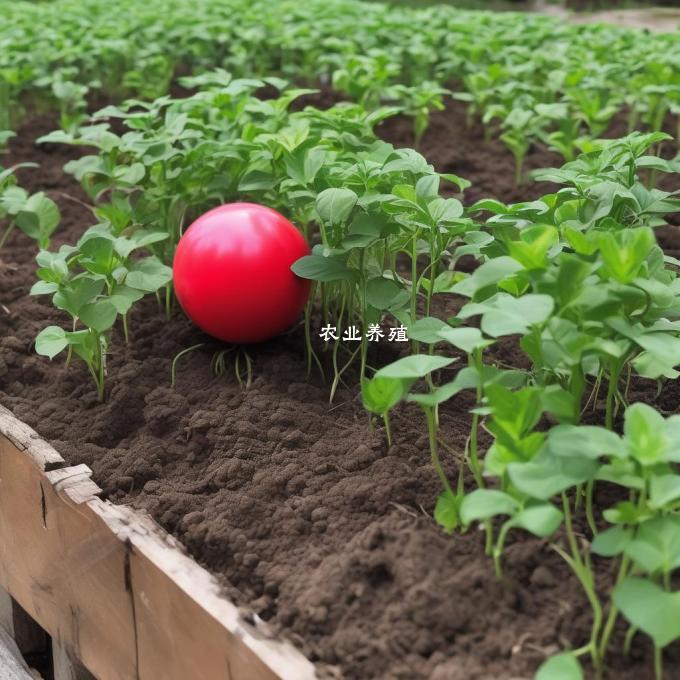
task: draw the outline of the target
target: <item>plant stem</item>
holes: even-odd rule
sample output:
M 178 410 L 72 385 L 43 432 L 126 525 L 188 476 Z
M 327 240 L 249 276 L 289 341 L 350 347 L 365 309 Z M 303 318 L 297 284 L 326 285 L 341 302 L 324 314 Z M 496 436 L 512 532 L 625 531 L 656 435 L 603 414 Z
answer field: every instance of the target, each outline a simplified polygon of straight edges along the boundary
M 438 453 L 437 434 L 437 427 L 434 409 L 430 407 L 422 407 L 426 415 L 428 429 L 430 453 L 432 462 L 445 490 L 455 495 L 441 464 Z
M 566 532 L 571 554 L 571 558 L 560 550 L 577 577 L 585 592 L 593 611 L 593 622 L 589 645 L 592 661 L 596 671 L 596 677 L 600 679 L 602 671 L 602 663 L 599 655 L 597 642 L 602 623 L 602 608 L 594 587 L 594 580 L 591 566 L 589 562 L 584 562 L 577 544 L 573 528 L 571 511 L 569 501 L 565 492 L 562 492 L 562 500 Z
M 586 500 L 585 505 L 586 519 L 593 536 L 596 536 L 598 532 L 594 517 L 593 506 L 594 487 L 595 483 L 594 479 L 592 479 L 587 482 L 585 492 Z
M 7 240 L 9 236 L 13 230 L 15 226 L 15 222 L 11 221 L 7 228 L 0 239 L 0 249 L 3 247 Z
M 411 324 L 414 324 L 416 320 L 417 308 L 418 277 L 417 276 L 417 231 L 413 236 L 411 258 Z M 416 355 L 419 351 L 419 342 L 415 340 L 412 343 L 413 351 Z
M 307 376 L 311 376 L 312 360 L 318 366 L 322 381 L 326 382 L 322 365 L 313 347 L 311 337 L 311 319 L 313 306 L 317 288 L 317 283 L 313 281 L 311 288 L 309 298 L 305 307 L 304 322 L 304 330 L 306 351 L 307 367 Z
M 629 626 L 624 640 L 623 651 L 625 656 L 629 655 L 632 642 L 638 629 L 634 626 Z
M 654 647 L 654 660 L 655 680 L 663 680 L 663 667 L 662 652 L 662 648 L 655 644 Z
M 617 390 L 617 386 L 619 374 L 617 362 L 612 360 L 610 367 L 606 403 L 605 424 L 606 428 L 613 431 L 614 417 L 614 407 L 615 397 Z
M 603 661 L 606 656 L 608 646 L 618 615 L 619 610 L 612 600 L 601 638 L 599 649 L 599 656 Z M 629 558 L 624 555 L 621 561 L 617 577 L 615 584 L 618 585 L 626 575 L 630 564 Z
M 392 445 L 392 441 L 391 430 L 390 422 L 389 411 L 385 411 L 382 415 L 385 427 L 388 446 L 389 449 Z
M 484 488 L 484 483 L 478 455 L 478 444 L 479 414 L 473 413 L 470 435 L 469 458 L 470 468 L 473 474 L 476 483 L 479 488 Z M 477 369 L 478 373 L 479 381 L 476 388 L 476 406 L 480 405 L 483 397 L 482 380 L 482 351 L 479 349 L 474 349 L 469 362 Z
M 178 353 L 173 359 L 171 366 L 171 388 L 174 388 L 176 383 L 176 368 L 178 360 L 184 355 L 190 352 L 203 346 L 205 343 L 199 343 L 183 350 Z
M 122 316 L 122 320 L 124 339 L 126 345 L 129 344 L 129 334 L 127 318 L 127 314 L 123 314 Z

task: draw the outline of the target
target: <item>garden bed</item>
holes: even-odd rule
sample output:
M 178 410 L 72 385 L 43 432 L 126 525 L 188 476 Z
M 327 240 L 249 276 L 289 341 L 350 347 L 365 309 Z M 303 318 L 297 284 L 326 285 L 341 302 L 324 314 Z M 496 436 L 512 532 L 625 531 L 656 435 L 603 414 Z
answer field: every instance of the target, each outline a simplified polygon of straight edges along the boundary
M 266 680 L 314 678 L 314 670 L 294 648 L 272 641 L 254 621 L 247 621 L 230 602 L 221 596 L 218 581 L 188 558 L 177 543 L 149 518 L 124 506 L 115 506 L 99 498 L 100 491 L 86 465 L 66 466 L 62 457 L 46 442 L 4 408 L 0 407 L 0 582 L 28 614 L 102 680 L 121 678 L 207 678 L 221 677 Z
M 350 679 L 383 678 L 455 680 L 495 677 L 530 677 L 543 659 L 564 646 L 580 646 L 588 638 L 590 611 L 580 586 L 548 543 L 522 534 L 509 537 L 504 578 L 497 580 L 478 531 L 447 537 L 429 517 L 440 486 L 430 462 L 420 414 L 415 405 L 396 409 L 393 425 L 394 445 L 387 449 L 383 432 L 370 430 L 352 379 L 328 406 L 328 387 L 315 376 L 307 380 L 301 328 L 249 351 L 255 368 L 252 387 L 243 392 L 229 372 L 216 379 L 209 368 L 215 347 L 179 313 L 166 323 L 150 295 L 136 308 L 129 323 L 133 342 L 127 348 L 120 342 L 110 358 L 111 389 L 107 404 L 101 405 L 83 369 L 35 356 L 31 339 L 48 323 L 61 322 L 47 300 L 26 296 L 34 277 L 34 247 L 22 234 L 15 234 L 0 255 L 0 402 L 50 441 L 71 465 L 88 464 L 106 499 L 147 511 L 221 581 L 226 597 L 254 611 L 285 637 L 296 643 L 318 667 Z M 435 117 L 420 150 L 440 171 L 457 173 L 473 182 L 465 200 L 491 196 L 507 201 L 534 198 L 551 189 L 545 185 L 513 186 L 513 158 L 499 141 L 485 142 L 480 128 L 465 129 L 463 107 L 454 103 Z M 18 133 L 5 164 L 34 160 L 42 167 L 20 174 L 24 187 L 48 191 L 62 209 L 63 221 L 54 243 L 72 242 L 92 221 L 79 185 L 61 170 L 74 149 L 50 146 L 36 148 L 31 141 L 57 126 L 52 118 L 38 118 Z M 465 446 L 471 398 L 462 397 L 442 407 L 440 435 L 451 452 L 451 470 Z M 609 679 L 651 678 L 652 646 L 638 635 L 627 659 L 620 654 L 621 644 L 612 644 Z M 665 414 L 678 410 L 678 382 L 669 382 L 657 397 L 653 388 L 633 388 L 635 399 L 649 401 Z M 396 144 L 412 145 L 408 124 L 398 118 L 385 124 L 381 134 Z M 180 360 L 176 388 L 170 388 L 170 362 L 178 352 L 201 341 L 209 344 Z M 676 644 L 667 650 L 667 678 L 680 678 L 680 651 Z M 554 155 L 538 150 L 528 157 L 529 168 L 560 163 Z M 680 253 L 679 236 L 667 229 L 661 239 L 668 254 Z M 372 361 L 381 364 L 394 357 L 394 345 L 385 344 Z M 598 586 L 606 592 L 616 574 L 605 574 Z M 460 302 L 450 298 L 452 313 Z

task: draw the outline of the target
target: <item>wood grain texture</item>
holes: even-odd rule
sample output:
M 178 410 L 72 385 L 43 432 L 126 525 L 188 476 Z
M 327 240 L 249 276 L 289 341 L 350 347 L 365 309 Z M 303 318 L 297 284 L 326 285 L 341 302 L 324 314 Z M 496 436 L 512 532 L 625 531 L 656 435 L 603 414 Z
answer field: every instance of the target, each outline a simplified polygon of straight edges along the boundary
M 84 465 L 68 467 L 53 448 L 0 406 L 0 582 L 31 616 L 100 680 L 309 680 L 316 678 L 315 668 L 291 645 L 269 638 L 260 627 L 247 622 L 233 604 L 222 596 L 218 581 L 189 557 L 181 546 L 149 517 L 124 506 L 117 506 L 98 498 L 99 488 L 91 481 L 91 471 Z

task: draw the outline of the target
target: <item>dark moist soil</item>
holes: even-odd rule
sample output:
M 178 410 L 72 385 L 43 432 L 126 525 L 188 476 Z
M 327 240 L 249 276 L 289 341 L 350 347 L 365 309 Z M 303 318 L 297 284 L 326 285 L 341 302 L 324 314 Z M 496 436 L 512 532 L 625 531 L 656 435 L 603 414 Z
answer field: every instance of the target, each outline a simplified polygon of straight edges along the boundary
M 258 614 L 330 673 L 353 680 L 466 680 L 530 678 L 543 658 L 565 647 L 586 643 L 591 615 L 580 586 L 548 543 L 517 531 L 511 535 L 506 552 L 504 577 L 498 581 L 483 550 L 483 534 L 476 530 L 448 537 L 430 517 L 440 487 L 429 459 L 423 419 L 416 407 L 398 407 L 393 419 L 394 445 L 387 449 L 383 428 L 370 429 L 353 381 L 328 405 L 328 387 L 315 376 L 307 381 L 301 329 L 247 350 L 253 362 L 253 385 L 246 392 L 239 387 L 230 362 L 222 378 L 212 376 L 210 363 L 217 348 L 178 312 L 167 323 L 149 298 L 132 312 L 130 347 L 116 337 L 110 359 L 107 404 L 99 405 L 88 375 L 76 361 L 67 371 L 62 356 L 51 362 L 32 353 L 32 340 L 44 325 L 63 322 L 46 299 L 26 295 L 34 279 L 34 245 L 17 233 L 0 254 L 0 402 L 53 443 L 71 464 L 88 463 L 108 499 L 146 510 L 183 542 L 191 554 L 220 578 L 229 597 Z M 473 180 L 467 201 L 490 195 L 505 201 L 534 198 L 551 188 L 512 185 L 513 159 L 499 142 L 484 142 L 480 126 L 465 128 L 463 107 L 455 103 L 434 118 L 421 150 L 438 168 Z M 33 145 L 33 140 L 57 126 L 54 119 L 41 116 L 22 128 L 2 164 L 33 160 L 41 168 L 19 172 L 23 185 L 32 190 L 46 190 L 60 205 L 64 221 L 54 244 L 73 242 L 92 221 L 83 192 L 61 167 L 79 152 L 67 147 Z M 618 627 L 611 649 L 608 680 L 652 679 L 652 649 L 642 635 L 636 636 L 629 659 L 620 655 L 623 627 Z M 441 411 L 441 438 L 452 453 L 441 451 L 453 476 L 469 430 L 469 397 L 461 397 Z M 669 413 L 678 411 L 678 383 L 671 383 L 655 398 L 653 385 L 633 385 L 634 394 Z M 381 131 L 391 142 L 411 145 L 410 128 L 403 119 L 388 122 Z M 170 362 L 178 352 L 201 341 L 208 345 L 180 359 L 176 388 L 170 388 Z M 667 678 L 680 678 L 680 646 L 674 645 L 665 653 Z M 554 154 L 534 149 L 527 160 L 529 168 L 559 163 Z M 604 596 L 615 578 L 602 563 L 599 589 Z M 395 357 L 393 346 L 383 345 L 371 362 L 383 363 Z M 500 346 L 496 358 L 515 362 L 513 348 Z M 678 236 L 668 229 L 667 244 L 677 255 Z

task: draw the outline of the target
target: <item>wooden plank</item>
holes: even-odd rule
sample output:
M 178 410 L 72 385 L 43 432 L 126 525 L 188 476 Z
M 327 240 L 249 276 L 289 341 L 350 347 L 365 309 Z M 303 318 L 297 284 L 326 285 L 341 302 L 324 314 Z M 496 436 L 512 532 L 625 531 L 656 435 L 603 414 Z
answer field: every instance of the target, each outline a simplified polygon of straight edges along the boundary
M 183 548 L 150 518 L 123 506 L 116 506 L 97 497 L 98 491 L 86 466 L 65 467 L 60 455 L 7 411 L 0 406 L 0 583 L 58 643 L 68 649 L 100 680 L 216 680 L 311 680 L 317 677 L 314 667 L 291 645 L 269 638 L 261 628 L 244 620 L 236 607 L 222 596 L 218 581 L 185 554 Z
M 72 656 L 65 646 L 61 643 L 57 641 L 53 641 L 52 648 L 52 658 L 53 680 L 95 680 L 93 676 L 76 660 Z

